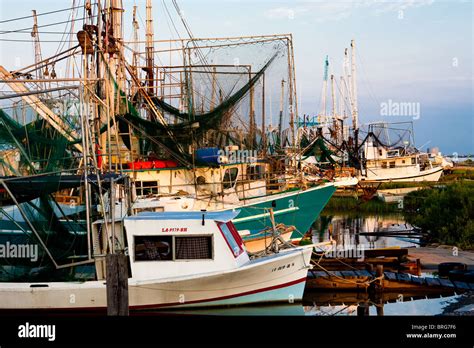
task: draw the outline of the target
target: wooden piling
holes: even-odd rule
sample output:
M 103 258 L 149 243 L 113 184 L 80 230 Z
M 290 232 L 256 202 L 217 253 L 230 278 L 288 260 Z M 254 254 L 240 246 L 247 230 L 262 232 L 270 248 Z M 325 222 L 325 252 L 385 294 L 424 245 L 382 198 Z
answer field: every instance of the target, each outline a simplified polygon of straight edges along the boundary
M 106 280 L 107 302 L 107 316 L 129 316 L 128 278 L 127 255 L 122 254 L 108 254 L 106 257 Z
M 379 279 L 374 282 L 377 290 L 382 291 L 384 287 L 384 282 L 383 278 L 384 276 L 383 265 L 377 265 L 376 268 L 375 272 L 376 272 L 375 276 L 381 279 Z
M 357 307 L 357 316 L 369 316 L 370 314 L 369 309 L 370 307 L 368 303 L 366 302 L 360 302 Z
M 384 316 L 384 306 L 383 299 L 380 299 L 379 303 L 376 306 L 376 310 L 377 316 Z

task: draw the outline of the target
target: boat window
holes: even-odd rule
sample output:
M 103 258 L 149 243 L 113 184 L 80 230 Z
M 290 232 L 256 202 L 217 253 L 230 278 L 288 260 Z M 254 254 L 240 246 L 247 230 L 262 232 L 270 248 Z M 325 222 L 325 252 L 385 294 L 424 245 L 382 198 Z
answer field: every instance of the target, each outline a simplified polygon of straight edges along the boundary
M 164 260 L 166 261 L 173 260 L 173 241 L 172 236 L 135 236 L 134 241 L 135 261 L 157 261 Z
M 228 189 L 234 187 L 237 179 L 238 172 L 238 168 L 234 168 L 236 167 L 228 169 L 225 172 L 223 180 L 223 187 L 224 189 Z
M 393 151 L 389 151 L 388 150 L 387 155 L 388 158 L 395 157 L 399 156 L 399 150 L 391 150 Z
M 379 152 L 379 156 L 382 156 L 383 154 L 381 149 L 379 149 L 378 152 Z
M 389 167 L 391 168 L 395 168 L 395 161 L 391 161 L 390 163 L 389 161 Z
M 382 162 L 382 168 L 387 168 L 387 162 Z
M 247 167 L 247 179 L 252 180 L 259 180 L 264 178 L 264 176 L 265 170 L 263 165 L 254 165 L 256 166 L 251 166 Z
M 411 163 L 414 164 L 416 164 L 416 158 L 414 157 L 411 158 Z
M 175 237 L 175 255 L 176 259 L 212 259 L 212 236 L 194 236 L 192 237 Z
M 243 251 L 242 245 L 243 243 L 241 238 L 234 226 L 231 222 L 227 222 L 229 223 L 218 223 L 218 225 L 220 229 L 223 234 L 226 241 L 229 247 L 233 253 L 235 257 L 239 256 Z
M 159 192 L 159 188 L 158 181 L 138 181 L 136 185 L 136 187 L 137 195 L 142 196 L 146 196 L 152 194 L 158 194 Z

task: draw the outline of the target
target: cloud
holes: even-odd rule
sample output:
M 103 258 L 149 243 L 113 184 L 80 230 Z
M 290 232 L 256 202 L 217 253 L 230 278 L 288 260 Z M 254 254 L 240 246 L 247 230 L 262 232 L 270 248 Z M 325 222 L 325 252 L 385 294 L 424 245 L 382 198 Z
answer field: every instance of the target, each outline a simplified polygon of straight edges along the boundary
M 284 18 L 293 19 L 296 15 L 300 15 L 303 14 L 308 11 L 308 8 L 302 7 L 278 7 L 265 11 L 264 15 L 268 18 L 275 19 L 280 19 Z
M 410 8 L 416 8 L 431 5 L 435 0 L 404 0 L 400 1 L 388 0 L 377 0 L 341 1 L 315 0 L 310 2 L 301 2 L 301 5 L 289 6 L 281 6 L 269 9 L 264 12 L 265 17 L 271 19 L 283 19 L 310 18 L 314 22 L 337 21 L 350 17 L 351 13 L 355 10 L 360 9 L 368 10 L 371 15 L 378 15 L 390 12 L 396 12 Z

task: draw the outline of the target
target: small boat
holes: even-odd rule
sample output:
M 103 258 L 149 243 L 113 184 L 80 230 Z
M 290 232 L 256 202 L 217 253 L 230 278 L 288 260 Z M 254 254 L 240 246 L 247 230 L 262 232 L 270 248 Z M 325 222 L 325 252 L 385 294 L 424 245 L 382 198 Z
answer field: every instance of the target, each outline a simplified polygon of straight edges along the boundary
M 409 187 L 405 188 L 389 189 L 381 190 L 377 190 L 377 195 L 379 199 L 386 203 L 395 203 L 401 201 L 403 201 L 404 198 L 408 193 L 422 189 L 424 187 Z
M 278 224 L 275 228 L 274 232 L 272 228 L 267 228 L 257 233 L 251 234 L 250 231 L 238 231 L 243 240 L 245 246 L 247 251 L 251 253 L 264 252 L 269 249 L 273 247 L 273 243 L 277 243 L 279 245 L 288 242 L 290 242 L 292 235 L 296 228 L 293 226 L 286 226 L 282 224 Z
M 220 306 L 270 302 L 296 302 L 302 299 L 313 246 L 292 247 L 264 256 L 250 257 L 232 221 L 239 212 L 145 212 L 125 218 L 123 222 L 123 234 L 119 239 L 125 244 L 130 266 L 128 284 L 130 310 L 153 310 L 161 308 L 178 308 Z M 93 234 L 93 243 L 97 280 L 84 282 L 0 283 L 0 311 L 40 310 L 51 311 L 105 312 L 107 307 L 104 251 L 99 237 Z

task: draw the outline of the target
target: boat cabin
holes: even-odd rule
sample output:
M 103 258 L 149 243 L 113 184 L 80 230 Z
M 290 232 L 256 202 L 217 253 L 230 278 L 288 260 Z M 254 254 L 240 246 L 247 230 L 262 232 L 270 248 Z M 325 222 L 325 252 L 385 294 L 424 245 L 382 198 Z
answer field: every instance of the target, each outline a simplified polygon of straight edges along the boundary
M 229 211 L 225 212 L 144 212 L 124 219 L 124 229 L 128 251 L 132 279 L 143 281 L 167 278 L 190 276 L 209 272 L 224 271 L 237 268 L 250 261 L 241 238 L 231 220 L 238 215 L 238 211 Z

